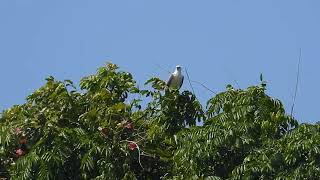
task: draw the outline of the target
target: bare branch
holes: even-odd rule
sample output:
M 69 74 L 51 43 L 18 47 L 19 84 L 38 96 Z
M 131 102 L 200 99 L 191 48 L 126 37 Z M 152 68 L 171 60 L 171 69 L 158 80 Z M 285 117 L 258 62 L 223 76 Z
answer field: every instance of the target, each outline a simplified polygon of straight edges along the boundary
M 298 88 L 300 76 L 300 68 L 302 56 L 302 49 L 300 48 L 299 54 L 298 67 L 296 77 L 295 92 L 294 91 L 293 103 L 291 108 L 291 112 L 290 115 L 292 119 L 293 116 L 294 108 L 296 100 L 296 99 Z
M 207 90 L 211 92 L 216 95 L 218 94 L 214 91 L 210 89 L 202 83 L 197 81 L 192 80 L 190 81 L 198 84 L 199 84 Z
M 195 91 L 194 90 L 191 82 L 189 76 L 187 69 L 186 67 L 185 69 L 188 80 L 189 83 L 191 87 L 193 93 L 195 96 Z

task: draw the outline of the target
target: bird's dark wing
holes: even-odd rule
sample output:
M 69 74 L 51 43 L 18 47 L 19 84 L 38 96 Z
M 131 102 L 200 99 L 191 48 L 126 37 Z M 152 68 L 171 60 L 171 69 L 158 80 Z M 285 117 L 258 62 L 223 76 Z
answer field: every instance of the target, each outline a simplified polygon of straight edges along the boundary
M 167 81 L 166 85 L 169 86 L 170 86 L 173 79 L 173 75 L 171 74 L 168 81 Z
M 184 80 L 184 76 L 182 76 L 181 83 L 179 88 L 181 88 L 183 84 Z

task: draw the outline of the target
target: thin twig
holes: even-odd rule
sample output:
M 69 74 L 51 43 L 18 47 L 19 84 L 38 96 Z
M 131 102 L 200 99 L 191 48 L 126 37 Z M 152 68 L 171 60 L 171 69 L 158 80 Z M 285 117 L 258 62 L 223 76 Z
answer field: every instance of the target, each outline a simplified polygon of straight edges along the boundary
M 168 70 L 167 70 L 159 65 L 160 64 L 156 64 L 156 66 L 162 70 L 168 72 L 166 73 L 170 74 L 172 73 Z
M 141 149 L 142 153 L 141 151 L 141 156 L 152 157 L 150 158 L 155 158 L 155 155 L 153 155 L 149 154 L 142 150 Z
M 300 69 L 302 53 L 301 47 L 299 53 L 298 68 L 296 78 L 295 90 L 293 99 L 293 103 L 291 109 L 291 113 L 290 115 L 292 119 L 293 116 L 294 108 L 297 94 L 299 82 L 300 74 Z
M 227 66 L 226 68 L 224 68 L 227 72 L 229 76 L 230 74 L 230 76 L 238 88 L 239 89 L 241 89 L 239 84 L 232 72 L 228 70 Z
M 241 89 L 239 84 L 238 83 L 236 79 L 232 80 L 234 81 L 238 88 L 239 89 Z
M 197 81 L 192 80 L 190 81 L 198 84 L 199 84 L 206 89 L 216 95 L 218 94 L 214 91 L 210 89 L 202 83 Z
M 164 176 L 160 177 L 160 179 L 164 179 L 169 173 L 166 173 Z
M 191 87 L 193 93 L 195 96 L 195 92 L 189 77 L 189 75 L 186 67 L 185 69 L 188 80 L 189 83 Z

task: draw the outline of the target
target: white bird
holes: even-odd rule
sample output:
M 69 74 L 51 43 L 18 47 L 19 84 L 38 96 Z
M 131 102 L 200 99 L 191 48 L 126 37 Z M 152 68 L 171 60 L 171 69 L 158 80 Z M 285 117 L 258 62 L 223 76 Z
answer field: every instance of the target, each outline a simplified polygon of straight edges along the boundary
M 167 86 L 170 88 L 176 89 L 180 89 L 182 85 L 184 80 L 184 76 L 182 74 L 181 70 L 181 66 L 177 65 L 175 70 L 170 76 L 168 81 L 167 82 Z

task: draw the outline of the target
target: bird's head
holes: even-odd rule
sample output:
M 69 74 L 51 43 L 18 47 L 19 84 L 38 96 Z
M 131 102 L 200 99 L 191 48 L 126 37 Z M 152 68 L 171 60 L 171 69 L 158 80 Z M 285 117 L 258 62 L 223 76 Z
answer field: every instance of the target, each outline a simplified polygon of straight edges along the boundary
M 180 65 L 177 65 L 176 68 L 177 71 L 181 71 L 181 69 L 182 69 Z

